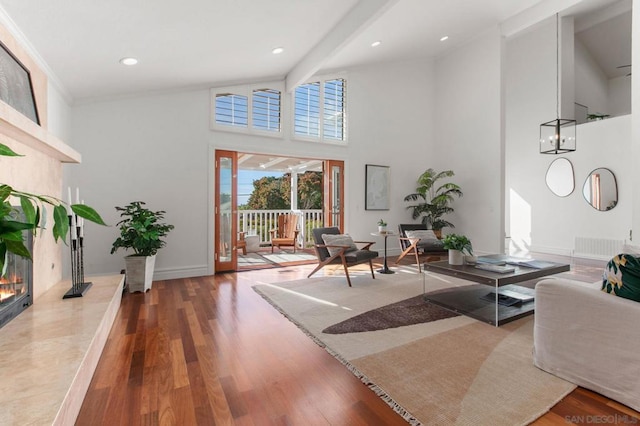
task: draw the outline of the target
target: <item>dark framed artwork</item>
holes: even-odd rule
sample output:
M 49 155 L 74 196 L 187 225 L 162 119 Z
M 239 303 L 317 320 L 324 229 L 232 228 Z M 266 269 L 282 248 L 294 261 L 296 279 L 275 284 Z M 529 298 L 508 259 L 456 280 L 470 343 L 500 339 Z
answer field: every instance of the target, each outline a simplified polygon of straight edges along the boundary
M 0 99 L 36 123 L 40 124 L 37 110 L 30 73 L 27 69 L 8 49 L 4 44 L 0 43 Z
M 390 210 L 390 166 L 366 165 L 365 190 L 365 210 Z

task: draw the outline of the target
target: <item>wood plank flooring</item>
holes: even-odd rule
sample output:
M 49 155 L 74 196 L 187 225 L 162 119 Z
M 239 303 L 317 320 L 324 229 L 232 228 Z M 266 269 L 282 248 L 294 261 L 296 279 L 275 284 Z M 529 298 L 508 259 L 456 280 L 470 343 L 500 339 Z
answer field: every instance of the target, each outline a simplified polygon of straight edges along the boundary
M 148 293 L 124 294 L 121 307 L 87 394 L 76 424 L 84 425 L 404 425 L 404 420 L 337 361 L 280 314 L 251 289 L 251 285 L 304 278 L 315 265 L 307 265 L 156 282 Z M 625 419 L 640 418 L 638 413 L 589 391 L 578 389 L 568 396 L 534 424 L 541 425 L 564 425 L 601 416 L 618 416 Z

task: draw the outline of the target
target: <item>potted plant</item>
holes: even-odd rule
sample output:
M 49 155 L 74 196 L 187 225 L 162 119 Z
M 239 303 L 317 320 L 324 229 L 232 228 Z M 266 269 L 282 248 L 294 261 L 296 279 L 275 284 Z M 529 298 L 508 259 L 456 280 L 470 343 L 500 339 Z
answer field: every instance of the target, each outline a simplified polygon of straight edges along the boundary
M 443 247 L 449 251 L 449 264 L 454 265 L 460 265 L 464 264 L 464 260 L 465 252 L 471 255 L 473 254 L 471 241 L 465 235 L 449 234 L 443 238 Z
M 155 263 L 155 256 L 160 248 L 164 247 L 166 243 L 163 239 L 174 226 L 160 222 L 164 219 L 165 211 L 152 211 L 144 207 L 145 203 L 141 201 L 134 201 L 123 207 L 115 207 L 123 219 L 117 223 L 121 234 L 114 242 L 111 250 L 111 254 L 115 253 L 119 248 L 132 249 L 134 253 L 125 257 L 126 271 L 126 280 L 130 292 L 140 291 L 145 292 L 151 288 Z
M 379 233 L 383 233 L 386 232 L 387 224 L 383 219 L 380 219 L 377 224 L 378 224 L 378 231 Z
M 22 230 L 33 230 L 34 236 L 39 228 L 45 229 L 43 224 L 46 216 L 46 204 L 53 208 L 54 223 L 51 229 L 56 242 L 60 239 L 65 241 L 69 228 L 69 222 L 68 215 L 72 212 L 78 216 L 98 224 L 106 225 L 98 213 L 92 208 L 83 204 L 69 204 L 69 213 L 64 202 L 54 197 L 46 195 L 40 195 L 19 191 L 6 184 L 0 184 L 0 277 L 6 273 L 6 260 L 9 252 L 28 259 L 32 258 L 30 253 L 24 244 Z M 11 196 L 19 199 L 24 215 L 22 219 L 18 218 L 16 210 L 9 201 Z M 22 157 L 4 144 L 0 144 L 0 156 L 15 157 Z
M 419 201 L 419 203 L 406 207 L 412 210 L 412 218 L 417 219 L 421 217 L 421 223 L 432 229 L 438 238 L 441 238 L 441 232 L 442 228 L 449 227 L 454 228 L 453 224 L 441 217 L 454 211 L 450 204 L 456 197 L 461 197 L 463 194 L 460 187 L 456 184 L 449 182 L 438 184 L 441 179 L 448 178 L 454 176 L 454 172 L 450 170 L 437 172 L 430 168 L 419 176 L 417 181 L 418 185 L 416 192 L 406 196 L 404 200 L 408 202 Z

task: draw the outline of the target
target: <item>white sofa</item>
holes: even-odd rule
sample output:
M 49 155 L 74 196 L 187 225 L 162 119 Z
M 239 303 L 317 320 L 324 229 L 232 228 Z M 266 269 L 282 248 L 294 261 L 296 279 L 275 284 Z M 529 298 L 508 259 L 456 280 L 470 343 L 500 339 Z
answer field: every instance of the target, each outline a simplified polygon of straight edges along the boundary
M 538 368 L 583 387 L 597 392 L 636 410 L 640 410 L 640 303 L 600 291 L 601 283 L 588 283 L 559 278 L 541 280 L 536 286 L 534 340 L 534 363 Z

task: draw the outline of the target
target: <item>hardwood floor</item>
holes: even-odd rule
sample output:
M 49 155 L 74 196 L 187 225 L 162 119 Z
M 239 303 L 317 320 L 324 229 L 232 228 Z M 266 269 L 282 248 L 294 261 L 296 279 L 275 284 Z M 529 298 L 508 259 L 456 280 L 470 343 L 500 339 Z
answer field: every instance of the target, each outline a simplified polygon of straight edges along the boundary
M 203 277 L 155 282 L 153 288 L 147 293 L 124 294 L 121 307 L 87 394 L 76 425 L 172 425 L 203 425 L 226 424 L 251 425 L 403 425 L 405 421 L 329 354 L 317 345 L 252 290 L 252 284 L 284 281 L 304 278 L 315 265 L 306 265 Z M 566 425 L 570 419 L 578 423 L 610 416 L 627 419 L 640 418 L 638 413 L 589 391 L 577 389 L 534 424 L 541 425 Z

